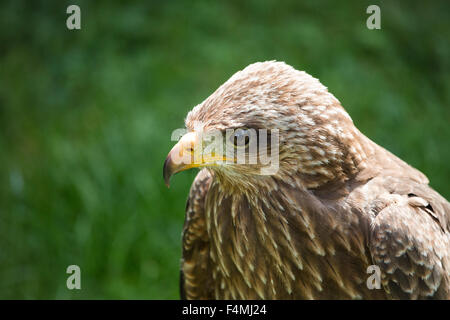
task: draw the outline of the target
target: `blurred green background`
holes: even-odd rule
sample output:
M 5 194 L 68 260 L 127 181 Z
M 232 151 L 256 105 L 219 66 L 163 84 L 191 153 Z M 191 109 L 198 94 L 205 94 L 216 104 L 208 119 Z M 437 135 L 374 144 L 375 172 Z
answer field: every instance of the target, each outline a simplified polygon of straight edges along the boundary
M 434 188 L 450 200 L 450 90 L 449 1 L 437 1 L 356 1 L 351 5 L 336 1 L 254 1 L 144 1 L 140 3 L 121 1 L 3 1 L 0 5 L 0 298 L 79 299 L 177 299 L 181 235 L 186 197 L 196 171 L 189 171 L 176 176 L 169 191 L 162 181 L 162 164 L 172 145 L 170 134 L 176 128 L 182 127 L 185 115 L 234 73 L 252 62 L 276 59 L 284 61 L 319 78 L 342 103 L 362 132 L 428 175 Z M 366 29 L 366 8 L 370 3 L 381 6 L 382 30 Z M 66 27 L 66 7 L 77 3 L 81 8 L 81 31 L 69 31 Z M 72 264 L 81 266 L 81 291 L 66 289 L 66 267 Z

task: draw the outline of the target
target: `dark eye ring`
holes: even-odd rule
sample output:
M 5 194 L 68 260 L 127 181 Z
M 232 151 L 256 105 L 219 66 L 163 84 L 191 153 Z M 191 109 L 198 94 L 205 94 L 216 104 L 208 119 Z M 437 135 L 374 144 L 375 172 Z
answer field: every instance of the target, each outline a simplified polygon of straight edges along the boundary
M 239 147 L 246 147 L 249 145 L 250 139 L 250 135 L 249 130 L 245 129 L 238 129 L 234 131 L 234 132 L 230 137 L 231 142 L 236 148 Z

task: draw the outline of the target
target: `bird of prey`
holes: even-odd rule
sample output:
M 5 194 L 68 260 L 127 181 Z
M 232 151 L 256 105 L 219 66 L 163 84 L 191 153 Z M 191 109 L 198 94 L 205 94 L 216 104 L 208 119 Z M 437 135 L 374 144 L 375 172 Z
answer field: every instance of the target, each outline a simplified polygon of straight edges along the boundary
M 181 297 L 188 299 L 450 299 L 450 203 L 429 186 L 426 176 L 372 141 L 358 130 L 340 103 L 317 79 L 282 62 L 269 61 L 255 63 L 236 73 L 203 102 L 192 109 L 186 117 L 186 133 L 171 150 L 164 164 L 163 174 L 167 185 L 172 174 L 194 167 L 201 168 L 190 189 L 182 237 L 181 281 Z M 237 156 L 211 149 L 204 133 L 223 132 L 223 145 L 233 145 L 251 159 L 246 133 L 253 129 L 258 133 L 263 129 L 277 134 L 276 144 L 266 136 L 255 136 L 258 141 L 270 140 L 265 150 L 277 150 L 278 169 L 272 172 L 262 170 L 270 164 L 261 160 L 238 162 Z M 227 136 L 227 130 L 234 133 Z

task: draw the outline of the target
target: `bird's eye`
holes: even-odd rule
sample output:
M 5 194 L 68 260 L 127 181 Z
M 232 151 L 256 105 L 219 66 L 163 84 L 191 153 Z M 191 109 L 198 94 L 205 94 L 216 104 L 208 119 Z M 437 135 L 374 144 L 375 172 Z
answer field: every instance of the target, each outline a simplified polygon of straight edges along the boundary
M 245 129 L 238 129 L 231 135 L 230 139 L 234 147 L 246 147 L 249 145 L 250 139 L 250 135 L 249 130 Z

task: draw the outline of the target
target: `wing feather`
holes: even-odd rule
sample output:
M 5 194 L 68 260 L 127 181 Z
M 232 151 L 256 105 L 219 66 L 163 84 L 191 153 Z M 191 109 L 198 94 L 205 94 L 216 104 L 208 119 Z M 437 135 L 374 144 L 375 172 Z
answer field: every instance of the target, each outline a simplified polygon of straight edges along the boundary
M 449 226 L 450 204 L 430 187 L 410 180 L 397 178 L 387 178 L 385 184 L 386 189 L 390 192 L 384 198 L 385 205 L 382 210 L 378 212 L 371 226 L 370 250 L 374 263 L 380 267 L 383 287 L 394 299 L 450 299 L 450 239 Z

